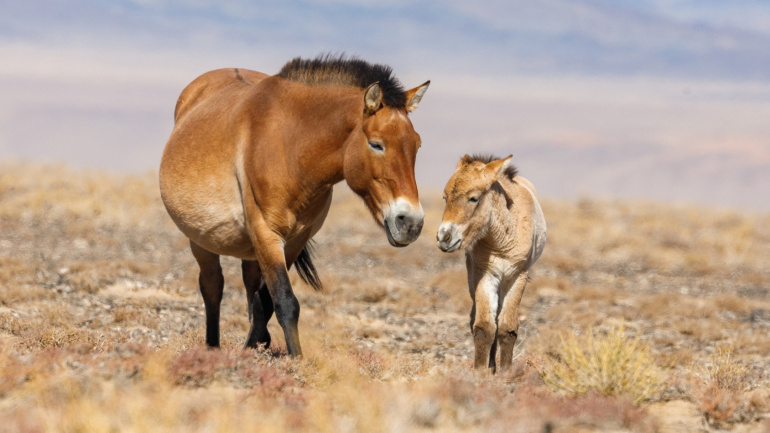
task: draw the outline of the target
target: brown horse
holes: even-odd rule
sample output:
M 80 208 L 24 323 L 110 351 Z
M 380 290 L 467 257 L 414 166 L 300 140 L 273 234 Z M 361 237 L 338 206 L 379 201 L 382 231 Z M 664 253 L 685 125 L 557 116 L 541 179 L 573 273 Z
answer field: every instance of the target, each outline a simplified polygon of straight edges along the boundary
M 392 246 L 402 247 L 416 240 L 422 229 L 424 214 L 418 195 L 414 174 L 415 157 L 421 141 L 406 114 L 416 109 L 430 82 L 406 92 L 387 66 L 327 55 L 311 60 L 293 59 L 275 76 L 243 69 L 220 69 L 203 74 L 185 88 L 176 104 L 174 129 L 163 153 L 160 170 L 160 190 L 166 209 L 179 229 L 190 239 L 191 250 L 200 267 L 199 283 L 205 306 L 207 326 L 206 343 L 213 347 L 219 346 L 219 313 L 224 283 L 219 255 L 240 257 L 252 325 L 244 347 L 271 344 L 267 324 L 274 311 L 284 332 L 289 355 L 302 355 L 297 327 L 300 309 L 286 272 L 295 263 L 301 277 L 318 289 L 320 285 L 307 244 L 324 222 L 331 202 L 333 185 L 343 180 L 363 199 Z

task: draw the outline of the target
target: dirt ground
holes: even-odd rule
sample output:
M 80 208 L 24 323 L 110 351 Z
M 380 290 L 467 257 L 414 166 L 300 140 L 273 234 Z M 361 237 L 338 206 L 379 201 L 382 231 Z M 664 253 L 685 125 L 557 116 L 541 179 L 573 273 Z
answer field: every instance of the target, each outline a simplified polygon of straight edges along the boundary
M 316 239 L 315 262 L 325 289 L 317 292 L 290 274 L 301 305 L 300 333 L 306 357 L 297 361 L 286 356 L 282 332 L 273 319 L 269 326 L 274 345 L 268 350 L 241 350 L 249 324 L 238 260 L 222 258 L 226 282 L 222 311 L 222 350 L 206 350 L 204 311 L 197 284 L 197 267 L 183 238 L 166 214 L 158 195 L 156 174 L 132 176 L 73 170 L 63 166 L 0 162 L 0 420 L 0 431 L 18 432 L 215 431 L 443 431 L 686 432 L 703 431 L 770 432 L 770 216 L 684 205 L 592 200 L 569 202 L 541 199 L 549 228 L 545 253 L 534 267 L 522 302 L 520 333 L 512 372 L 490 376 L 471 372 L 473 349 L 468 322 L 470 303 L 462 253 L 444 254 L 435 247 L 435 236 L 443 207 L 440 191 L 420 191 L 427 218 L 421 239 L 405 249 L 392 248 L 359 199 L 339 184 L 328 220 Z M 600 336 L 620 327 L 644 346 L 665 377 L 655 395 L 635 404 L 633 395 L 601 391 L 577 393 L 547 385 L 543 375 L 549 360 L 563 360 L 566 336 Z

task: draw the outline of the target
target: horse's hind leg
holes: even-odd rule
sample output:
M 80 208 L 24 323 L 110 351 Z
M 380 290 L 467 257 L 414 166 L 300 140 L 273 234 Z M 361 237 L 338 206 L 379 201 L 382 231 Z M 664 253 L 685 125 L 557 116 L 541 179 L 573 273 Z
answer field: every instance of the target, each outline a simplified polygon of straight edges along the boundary
M 262 273 L 257 261 L 242 260 L 243 279 L 246 290 L 251 326 L 244 348 L 256 348 L 257 344 L 263 344 L 268 348 L 272 339 L 267 329 L 267 324 L 273 313 L 273 304 L 269 293 L 267 287 L 262 278 Z M 255 301 L 255 295 L 259 296 Z
M 498 322 L 497 338 L 500 346 L 500 370 L 504 371 L 510 368 L 512 364 L 513 352 L 514 345 L 517 339 L 519 323 L 518 314 L 519 307 L 529 273 L 525 271 L 517 275 L 511 289 L 507 291 L 503 300 Z
M 219 255 L 212 253 L 204 249 L 192 241 L 190 241 L 191 250 L 200 268 L 199 281 L 200 289 L 204 302 L 206 314 L 206 342 L 209 347 L 219 347 L 219 329 L 220 307 L 223 293 L 224 283 L 224 279 L 219 259 Z

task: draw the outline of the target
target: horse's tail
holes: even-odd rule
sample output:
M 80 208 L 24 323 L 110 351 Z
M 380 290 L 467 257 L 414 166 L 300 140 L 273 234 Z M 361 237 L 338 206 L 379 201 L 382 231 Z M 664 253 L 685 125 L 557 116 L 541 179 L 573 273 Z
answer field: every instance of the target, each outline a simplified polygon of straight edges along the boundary
M 301 279 L 306 283 L 312 286 L 316 290 L 322 290 L 323 287 L 312 260 L 313 252 L 313 242 L 311 239 L 305 246 L 299 255 L 295 262 L 296 269 Z

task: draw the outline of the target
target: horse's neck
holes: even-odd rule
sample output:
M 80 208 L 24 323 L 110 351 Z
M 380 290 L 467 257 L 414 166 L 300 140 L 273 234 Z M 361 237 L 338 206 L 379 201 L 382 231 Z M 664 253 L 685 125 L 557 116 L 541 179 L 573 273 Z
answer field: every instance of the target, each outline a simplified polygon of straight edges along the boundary
M 299 161 L 297 165 L 292 167 L 296 179 L 300 179 L 303 189 L 318 189 L 327 190 L 344 179 L 344 155 L 346 147 L 353 133 L 360 128 L 361 115 L 350 114 L 356 111 L 347 100 L 340 104 L 333 98 L 329 98 L 328 109 L 311 120 L 301 120 L 303 128 L 312 139 L 302 140 L 299 145 L 290 147 L 291 156 L 289 160 Z
M 495 183 L 488 193 L 488 198 L 491 202 L 492 208 L 485 235 L 482 241 L 485 246 L 497 253 L 502 254 L 509 250 L 514 246 L 512 240 L 515 236 L 516 225 L 508 206 L 510 199 L 507 192 L 500 183 Z

